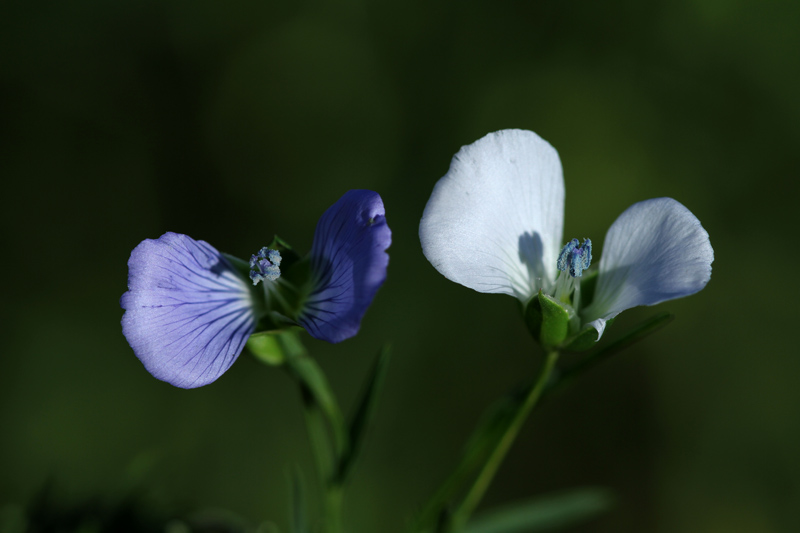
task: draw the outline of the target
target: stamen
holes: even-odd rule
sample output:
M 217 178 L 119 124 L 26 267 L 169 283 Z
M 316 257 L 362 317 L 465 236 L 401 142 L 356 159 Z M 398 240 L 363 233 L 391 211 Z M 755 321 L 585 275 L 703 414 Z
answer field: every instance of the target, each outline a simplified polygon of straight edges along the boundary
M 592 246 L 591 240 L 586 238 L 581 245 L 577 239 L 573 239 L 564 246 L 557 261 L 557 269 L 563 272 L 568 271 L 570 276 L 574 278 L 582 276 L 582 272 L 590 266 L 592 258 L 591 250 Z
M 250 261 L 250 277 L 253 281 L 253 285 L 257 285 L 261 280 L 276 281 L 280 276 L 280 270 L 279 266 L 282 259 L 278 251 L 263 247 L 257 255 L 252 255 Z

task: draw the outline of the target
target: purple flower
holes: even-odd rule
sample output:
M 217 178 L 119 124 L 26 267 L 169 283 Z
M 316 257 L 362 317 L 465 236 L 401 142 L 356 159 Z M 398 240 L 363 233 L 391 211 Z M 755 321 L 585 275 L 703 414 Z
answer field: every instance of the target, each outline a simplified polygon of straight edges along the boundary
M 122 321 L 123 333 L 139 359 L 153 376 L 181 388 L 195 388 L 213 382 L 233 364 L 261 318 L 276 313 L 289 323 L 301 324 L 314 338 L 334 343 L 350 338 L 358 332 L 363 315 L 386 277 L 391 232 L 385 221 L 383 202 L 378 194 L 367 190 L 350 190 L 325 212 L 318 222 L 309 259 L 310 277 L 301 293 L 307 295 L 297 306 L 279 307 L 286 300 L 280 293 L 298 294 L 297 287 L 280 278 L 281 257 L 275 250 L 263 249 L 251 258 L 249 275 L 209 244 L 180 234 L 167 233 L 155 240 L 146 239 L 134 249 L 129 260 L 129 289 L 119 301 L 125 312 Z

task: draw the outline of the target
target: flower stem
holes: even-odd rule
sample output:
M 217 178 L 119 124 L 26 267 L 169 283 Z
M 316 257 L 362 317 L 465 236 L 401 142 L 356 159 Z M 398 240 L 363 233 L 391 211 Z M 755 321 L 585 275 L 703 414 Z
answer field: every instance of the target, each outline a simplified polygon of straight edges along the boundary
M 326 488 L 324 503 L 325 510 L 324 525 L 324 529 L 325 533 L 342 533 L 342 507 L 343 493 L 341 485 L 333 484 L 329 484 Z
M 310 444 L 320 484 L 323 491 L 323 529 L 324 533 L 342 533 L 342 510 L 343 488 L 337 476 L 341 461 L 349 449 L 348 435 L 345 429 L 345 423 L 337 401 L 323 371 L 308 354 L 295 336 L 296 344 L 285 342 L 286 367 L 290 375 L 298 384 L 302 396 L 304 415 Z
M 464 499 L 452 515 L 450 531 L 459 531 L 467 522 L 484 495 L 528 415 L 532 410 L 541 396 L 546 386 L 559 355 L 559 351 L 550 351 L 547 355 L 536 381 L 529 391 L 524 400 L 476 478 Z
M 337 468 L 337 459 L 331 449 L 331 444 L 327 433 L 326 422 L 321 410 L 311 401 L 311 394 L 304 385 L 300 385 L 304 403 L 305 418 L 311 449 L 313 454 L 320 483 L 324 492 L 323 509 L 323 532 L 328 533 L 341 533 L 342 505 L 343 494 L 342 485 L 336 482 L 334 475 Z

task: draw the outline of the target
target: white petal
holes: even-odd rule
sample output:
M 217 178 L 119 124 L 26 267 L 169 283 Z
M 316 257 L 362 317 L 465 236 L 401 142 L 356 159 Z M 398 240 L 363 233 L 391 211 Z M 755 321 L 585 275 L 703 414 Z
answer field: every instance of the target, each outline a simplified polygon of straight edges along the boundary
M 582 312 L 582 318 L 602 334 L 606 321 L 624 310 L 641 305 L 654 305 L 664 301 L 691 295 L 703 289 L 709 280 L 714 256 L 708 234 L 694 215 L 683 205 L 671 198 L 657 198 L 634 204 L 619 216 L 607 232 L 599 268 L 597 287 L 593 303 Z
M 560 251 L 563 228 L 564 190 L 562 167 L 556 149 L 533 132 L 521 130 L 502 130 L 488 135 L 460 150 L 453 158 L 447 174 L 438 181 L 424 211 L 420 226 L 420 238 L 424 254 L 436 269 L 448 279 L 480 292 L 509 294 L 525 301 L 541 288 L 549 289 L 555 278 L 557 257 Z

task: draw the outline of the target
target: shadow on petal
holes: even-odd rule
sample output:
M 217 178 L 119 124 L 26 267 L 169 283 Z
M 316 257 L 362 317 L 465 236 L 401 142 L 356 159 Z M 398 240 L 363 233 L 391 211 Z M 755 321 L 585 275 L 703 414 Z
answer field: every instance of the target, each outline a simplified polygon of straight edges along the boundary
M 545 281 L 547 277 L 543 261 L 544 250 L 542 240 L 539 232 L 534 231 L 533 234 L 526 232 L 521 235 L 518 240 L 519 246 L 519 259 L 527 269 L 528 273 L 528 279 L 533 283 L 528 287 L 522 287 L 518 293 L 516 297 L 524 301 L 531 297 L 535 289 L 542 288 L 546 291 L 549 290 L 549 280 Z

